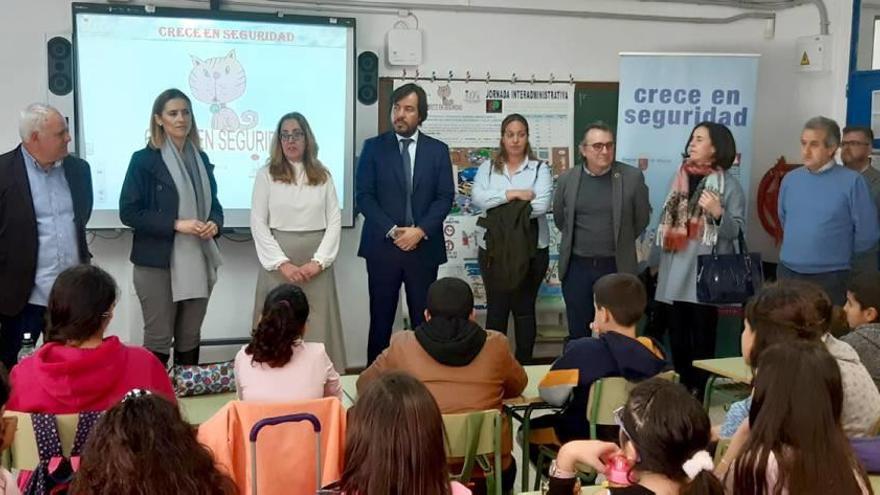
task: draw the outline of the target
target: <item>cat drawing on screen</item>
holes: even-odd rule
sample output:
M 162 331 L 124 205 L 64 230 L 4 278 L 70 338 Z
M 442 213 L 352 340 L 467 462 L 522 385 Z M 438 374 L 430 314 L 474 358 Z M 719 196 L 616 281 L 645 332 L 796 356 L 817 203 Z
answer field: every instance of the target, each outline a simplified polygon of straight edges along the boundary
M 251 129 L 258 124 L 258 114 L 251 110 L 242 112 L 240 116 L 233 110 L 226 105 L 246 93 L 247 81 L 245 70 L 236 57 L 235 51 L 231 50 L 226 56 L 209 58 L 204 60 L 191 55 L 193 66 L 189 76 L 189 84 L 193 95 L 197 100 L 210 105 L 210 110 L 212 114 L 211 128 L 215 130 L 231 131 Z

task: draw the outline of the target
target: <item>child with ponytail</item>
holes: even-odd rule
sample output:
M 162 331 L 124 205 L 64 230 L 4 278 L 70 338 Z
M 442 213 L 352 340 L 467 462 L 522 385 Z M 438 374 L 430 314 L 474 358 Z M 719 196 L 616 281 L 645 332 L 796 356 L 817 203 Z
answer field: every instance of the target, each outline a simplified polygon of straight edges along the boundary
M 683 386 L 663 379 L 655 378 L 643 382 L 634 388 L 626 405 L 614 413 L 620 428 L 620 445 L 592 440 L 570 442 L 562 446 L 550 470 L 550 487 L 547 495 L 571 495 L 575 489 L 576 464 L 590 465 L 599 472 L 605 472 L 607 463 L 615 456 L 624 455 L 632 467 L 629 476 L 629 486 L 609 488 L 606 493 L 613 495 L 722 495 L 723 487 L 713 473 L 713 461 L 706 449 L 710 441 L 711 425 L 708 417 L 701 405 Z
M 239 400 L 248 400 L 282 402 L 307 400 L 333 396 L 341 399 L 341 385 L 339 377 L 322 343 L 303 341 L 309 314 L 309 303 L 302 289 L 290 284 L 283 284 L 272 290 L 264 302 L 261 319 L 253 333 L 251 341 L 238 352 L 235 358 L 235 376 Z

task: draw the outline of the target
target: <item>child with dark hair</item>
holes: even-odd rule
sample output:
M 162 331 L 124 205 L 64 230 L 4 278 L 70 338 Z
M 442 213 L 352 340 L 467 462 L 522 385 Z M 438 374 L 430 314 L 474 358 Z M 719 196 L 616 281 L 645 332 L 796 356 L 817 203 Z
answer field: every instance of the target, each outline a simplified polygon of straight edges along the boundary
M 632 381 L 640 381 L 654 376 L 670 367 L 660 347 L 650 337 L 636 337 L 636 327 L 644 312 L 647 302 L 645 287 L 636 275 L 617 273 L 604 276 L 594 284 L 595 319 L 590 325 L 596 337 L 586 337 L 570 341 L 563 353 L 554 363 L 539 385 L 540 396 L 548 403 L 565 408 L 559 413 L 533 419 L 530 440 L 534 452 L 536 445 L 558 446 L 567 441 L 589 438 L 589 424 L 585 419 L 589 389 L 596 380 L 607 377 L 622 377 Z
M 314 399 L 333 396 L 341 399 L 341 385 L 339 377 L 322 343 L 304 341 L 309 313 L 308 301 L 302 289 L 292 284 L 283 284 L 274 288 L 267 296 L 262 309 L 262 316 L 253 333 L 251 341 L 236 354 L 234 366 L 238 397 L 243 400 L 253 400 L 282 402 Z
M 842 375 L 844 396 L 842 418 L 843 429 L 849 437 L 862 437 L 872 435 L 880 415 L 880 394 L 868 372 L 851 346 L 828 333 L 833 312 L 833 307 L 827 294 L 818 285 L 796 280 L 788 280 L 784 283 L 765 287 L 746 305 L 743 331 L 741 341 L 744 358 L 754 371 L 761 367 L 762 354 L 770 345 L 804 340 L 824 343 L 829 352 L 836 359 Z M 752 397 L 731 405 L 719 434 L 724 437 L 732 436 L 749 415 Z
M 154 355 L 142 347 L 124 345 L 117 336 L 104 337 L 113 315 L 119 289 L 111 275 L 95 265 L 78 265 L 62 272 L 55 281 L 49 296 L 47 311 L 49 321 L 45 336 L 46 343 L 31 356 L 24 359 L 12 369 L 10 379 L 13 389 L 7 408 L 14 411 L 56 414 L 65 414 L 106 410 L 121 399 L 126 392 L 133 388 L 142 388 L 161 394 L 172 401 L 176 400 L 167 371 Z
M 731 461 L 735 467 L 726 476 L 729 492 L 741 495 L 756 495 L 788 493 L 802 495 L 871 493 L 868 480 L 854 455 L 841 425 L 844 392 L 841 371 L 836 360 L 821 343 L 814 341 L 798 341 L 772 345 L 761 354 L 761 364 L 754 381 L 755 390 L 749 420 L 737 432 L 719 466 L 719 476 Z
M 859 274 L 850 281 L 847 288 L 846 301 L 844 308 L 848 324 L 852 332 L 843 336 L 841 340 L 851 345 L 870 374 L 876 386 L 880 387 L 880 272 L 873 271 Z
M 444 414 L 451 414 L 492 409 L 502 410 L 502 400 L 520 395 L 527 384 L 527 376 L 524 369 L 511 352 L 507 338 L 500 332 L 484 329 L 475 322 L 473 293 L 468 284 L 461 279 L 446 277 L 433 282 L 428 289 L 424 323 L 413 331 L 398 332 L 392 336 L 390 344 L 360 376 L 356 383 L 359 393 L 384 373 L 395 370 L 407 372 L 425 384 Z M 505 490 L 511 489 L 515 481 L 516 465 L 511 454 L 512 446 L 509 421 L 505 416 L 502 439 L 502 485 Z M 481 480 L 473 491 L 482 491 L 482 471 L 475 468 L 475 476 Z M 461 463 L 451 460 L 456 465 Z
M 79 469 L 69 492 L 76 495 L 141 495 L 164 494 L 210 495 L 238 495 L 238 490 L 232 479 L 217 468 L 212 453 L 197 441 L 195 429 L 182 418 L 178 407 L 162 397 L 137 389 L 129 392 L 122 401 L 106 412 L 94 427 L 84 448 Z
M 456 482 L 450 483 L 444 444 L 443 420 L 438 405 L 425 385 L 409 374 L 402 372 L 387 372 L 366 386 L 354 406 L 349 410 L 344 455 L 344 470 L 340 481 L 336 484 L 343 494 L 354 495 L 378 494 L 387 495 L 470 495 L 470 490 Z
M 619 444 L 592 440 L 570 442 L 563 445 L 550 471 L 550 483 L 548 495 L 571 495 L 577 482 L 575 477 L 577 464 L 589 465 L 601 473 L 605 471 L 609 457 L 623 454 L 633 465 L 629 475 L 632 485 L 626 487 L 610 488 L 604 493 L 627 495 L 679 494 L 698 495 L 722 495 L 723 488 L 719 480 L 714 476 L 712 456 L 706 450 L 710 440 L 711 426 L 707 414 L 700 403 L 681 385 L 663 379 L 653 378 L 637 385 L 632 391 L 626 405 L 615 413 L 620 429 Z

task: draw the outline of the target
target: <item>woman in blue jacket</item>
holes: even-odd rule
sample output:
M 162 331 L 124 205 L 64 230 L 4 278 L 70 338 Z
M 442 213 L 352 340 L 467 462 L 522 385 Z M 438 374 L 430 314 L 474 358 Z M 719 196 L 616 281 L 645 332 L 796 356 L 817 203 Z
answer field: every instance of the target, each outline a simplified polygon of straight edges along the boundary
M 175 364 L 198 364 L 200 331 L 221 260 L 216 240 L 223 223 L 223 210 L 217 198 L 217 188 L 212 165 L 205 153 L 201 151 L 197 127 L 193 119 L 190 99 L 179 89 L 167 89 L 154 100 L 150 122 L 150 134 L 147 146 L 133 154 L 122 188 L 119 211 L 122 223 L 132 228 L 134 237 L 130 259 L 134 265 L 133 280 L 142 308 L 144 324 L 144 345 L 167 365 L 173 343 Z

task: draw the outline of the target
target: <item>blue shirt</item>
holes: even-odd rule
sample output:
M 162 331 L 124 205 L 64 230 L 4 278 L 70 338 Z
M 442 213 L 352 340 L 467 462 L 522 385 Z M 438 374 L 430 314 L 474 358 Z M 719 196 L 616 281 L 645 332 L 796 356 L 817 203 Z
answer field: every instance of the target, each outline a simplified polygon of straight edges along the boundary
M 511 176 L 506 165 L 501 173 L 494 170 L 491 160 L 486 160 L 480 166 L 474 179 L 471 195 L 472 204 L 483 210 L 480 216 L 485 216 L 485 210 L 507 203 L 506 191 L 524 189 L 535 191 L 535 197 L 531 202 L 532 212 L 530 217 L 538 219 L 538 248 L 546 248 L 549 244 L 549 230 L 546 216 L 551 203 L 553 184 L 549 165 L 535 160 L 526 160 Z M 477 239 L 479 247 L 485 249 L 484 228 L 477 227 Z
M 38 233 L 38 248 L 35 284 L 28 302 L 35 305 L 46 306 L 51 288 L 58 275 L 64 270 L 77 264 L 79 259 L 74 214 L 73 202 L 69 186 L 64 172 L 63 161 L 58 161 L 47 170 L 40 166 L 32 155 L 22 146 L 21 148 L 31 192 Z
M 778 213 L 784 232 L 780 260 L 786 267 L 796 272 L 806 274 L 823 273 L 850 269 L 853 255 L 872 249 L 877 243 L 880 236 L 877 211 L 864 178 L 859 174 L 842 166 L 833 165 L 813 173 L 805 167 L 798 168 L 787 174 L 782 182 L 779 196 Z
M 752 401 L 752 397 L 750 396 L 742 400 L 734 403 L 730 407 L 726 415 L 724 422 L 721 427 L 719 433 L 721 437 L 726 438 L 732 437 L 742 423 L 748 419 L 750 414 L 750 409 Z

